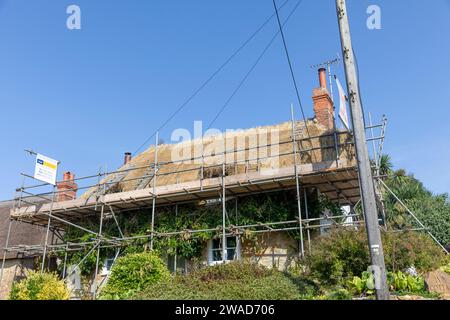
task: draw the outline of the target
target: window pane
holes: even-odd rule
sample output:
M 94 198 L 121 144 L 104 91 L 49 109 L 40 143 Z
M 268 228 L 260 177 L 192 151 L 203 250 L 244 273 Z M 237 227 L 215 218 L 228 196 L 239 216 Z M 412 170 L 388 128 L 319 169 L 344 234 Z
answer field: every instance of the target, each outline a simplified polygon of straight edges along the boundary
M 234 248 L 232 249 L 227 249 L 227 260 L 234 260 L 236 258 L 235 255 L 236 250 Z
M 213 261 L 221 261 L 222 259 L 222 257 L 221 250 L 213 250 L 212 253 L 213 257 Z
M 236 246 L 236 237 L 228 237 L 227 240 L 227 248 L 235 248 Z
M 114 259 L 108 259 L 106 260 L 106 264 L 105 266 L 107 270 L 110 270 L 114 262 Z
M 226 252 L 227 256 L 226 259 L 229 260 L 233 260 L 237 259 L 236 254 L 237 256 L 237 237 L 233 236 L 226 238 Z M 211 247 L 212 261 L 222 261 L 222 238 L 215 238 L 217 239 L 212 239 Z
M 212 242 L 212 248 L 213 250 L 218 249 L 222 248 L 221 247 L 221 239 L 213 239 Z

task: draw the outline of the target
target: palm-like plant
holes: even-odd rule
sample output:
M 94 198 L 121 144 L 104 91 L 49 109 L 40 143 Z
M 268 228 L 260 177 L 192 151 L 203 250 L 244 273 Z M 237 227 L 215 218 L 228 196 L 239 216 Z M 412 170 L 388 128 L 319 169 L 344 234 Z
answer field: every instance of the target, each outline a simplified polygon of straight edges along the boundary
M 393 166 L 390 155 L 385 154 L 381 156 L 381 157 L 379 165 L 380 175 L 388 175 L 392 173 L 393 169 Z
M 420 199 L 425 199 L 433 195 L 424 187 L 422 183 L 411 174 L 407 174 L 403 168 L 390 173 L 386 183 L 396 196 L 404 203 L 408 205 L 409 202 Z M 404 227 L 411 222 L 409 218 L 406 214 L 406 210 L 400 202 L 391 194 L 386 190 L 384 195 L 387 217 L 388 220 L 400 228 Z

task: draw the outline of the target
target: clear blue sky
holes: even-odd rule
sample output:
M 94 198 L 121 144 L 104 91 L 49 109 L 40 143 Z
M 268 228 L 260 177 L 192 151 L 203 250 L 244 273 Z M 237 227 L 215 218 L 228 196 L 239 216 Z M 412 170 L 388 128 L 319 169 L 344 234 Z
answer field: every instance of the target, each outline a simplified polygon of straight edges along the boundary
M 2 0 L 0 4 L 0 106 L 1 110 L 0 139 L 0 199 L 12 198 L 14 190 L 20 183 L 20 172 L 33 173 L 34 159 L 24 153 L 23 149 L 30 148 L 62 161 L 62 170 L 71 170 L 79 176 L 95 173 L 100 166 L 117 167 L 122 163 L 124 151 L 132 152 L 273 12 L 272 0 L 229 0 L 225 1 L 197 0 L 70 0 Z M 450 63 L 450 0 L 348 0 L 350 20 L 355 50 L 358 57 L 364 106 L 377 120 L 385 113 L 389 119 L 385 149 L 392 157 L 396 167 L 403 167 L 412 172 L 434 193 L 450 192 L 450 177 L 447 161 L 450 157 L 450 89 L 449 85 Z M 220 129 L 249 127 L 289 120 L 289 105 L 296 100 L 280 39 L 278 38 L 214 126 Z M 317 73 L 308 66 L 336 56 L 340 46 L 334 0 L 304 0 L 286 27 L 286 36 L 307 116 L 312 116 L 311 90 L 317 85 Z M 273 19 L 241 54 L 161 132 L 162 139 L 169 142 L 172 129 L 183 127 L 192 130 L 194 119 L 209 123 L 276 31 L 276 23 Z M 80 5 L 82 12 L 82 31 L 69 31 L 66 27 L 66 7 L 71 4 Z M 368 4 L 378 4 L 382 10 L 382 30 L 368 30 L 366 26 Z M 297 1 L 290 0 L 281 13 L 284 18 Z M 343 81 L 342 64 L 336 71 Z

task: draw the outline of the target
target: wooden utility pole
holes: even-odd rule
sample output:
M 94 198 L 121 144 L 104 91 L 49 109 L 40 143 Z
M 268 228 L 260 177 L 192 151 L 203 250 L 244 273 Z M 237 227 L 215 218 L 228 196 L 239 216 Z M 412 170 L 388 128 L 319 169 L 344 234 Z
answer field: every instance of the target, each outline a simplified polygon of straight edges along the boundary
M 389 300 L 389 291 L 387 286 L 386 271 L 381 236 L 379 226 L 373 179 L 366 142 L 364 122 L 360 95 L 352 45 L 346 5 L 346 0 L 336 0 L 336 4 L 337 12 L 346 77 L 354 136 L 359 175 L 361 187 L 361 197 L 365 219 L 367 233 L 372 266 L 372 272 L 374 272 L 375 282 L 376 296 L 378 300 Z

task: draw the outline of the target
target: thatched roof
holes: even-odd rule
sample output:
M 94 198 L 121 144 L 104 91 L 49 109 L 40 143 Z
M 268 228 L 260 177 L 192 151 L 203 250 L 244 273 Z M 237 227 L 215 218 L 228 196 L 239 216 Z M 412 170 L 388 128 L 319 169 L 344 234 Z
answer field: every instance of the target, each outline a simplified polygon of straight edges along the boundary
M 133 169 L 109 176 L 101 183 L 115 181 L 119 182 L 108 185 L 109 193 L 121 192 L 152 187 L 151 178 L 144 178 L 151 176 L 153 171 L 150 167 L 155 162 L 155 150 L 157 150 L 157 159 L 160 164 L 157 181 L 158 186 L 170 185 L 199 180 L 202 175 L 202 153 L 212 155 L 204 159 L 203 172 L 203 177 L 211 177 L 215 175 L 215 170 L 221 171 L 224 158 L 220 151 L 226 150 L 226 175 L 241 174 L 251 170 L 293 167 L 292 122 L 285 122 L 280 124 L 227 132 L 226 134 L 219 134 L 173 144 L 154 145 L 135 157 L 125 166 L 118 170 Z M 299 142 L 298 149 L 302 150 L 319 147 L 324 149 L 304 153 L 298 157 L 297 164 L 318 163 L 336 159 L 334 147 L 328 148 L 334 145 L 334 139 L 324 127 L 312 120 L 308 120 L 306 129 L 305 122 L 301 121 L 296 122 L 296 138 Z M 340 149 L 340 158 L 350 166 L 354 164 L 354 155 L 351 147 Z M 98 192 L 95 187 L 86 192 L 81 198 L 87 198 Z M 339 135 L 339 143 L 345 144 L 349 139 L 349 135 Z M 276 155 L 280 154 L 279 158 L 265 158 L 265 155 Z M 180 159 L 187 159 L 187 161 L 174 162 L 174 157 Z M 300 141 L 309 137 L 319 137 L 308 141 Z M 207 152 L 215 148 L 215 153 Z M 257 147 L 257 149 L 248 150 Z
M 31 224 L 14 221 L 11 227 L 11 233 L 10 237 L 9 246 L 20 245 L 34 245 L 38 244 L 43 243 L 46 234 L 44 228 L 31 225 Z M 4 202 L 0 202 L 0 258 L 3 258 L 4 250 L 5 245 L 6 247 L 6 242 L 9 224 L 10 210 L 13 205 L 13 201 L 8 201 Z M 14 259 L 18 257 L 17 253 L 13 252 L 9 252 L 6 256 L 8 260 L 9 259 Z

